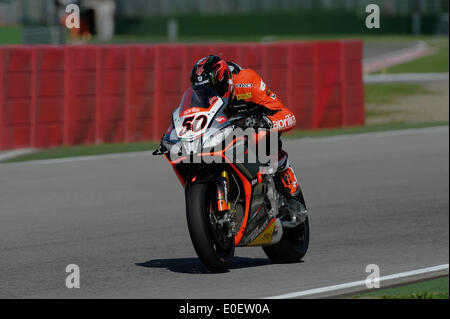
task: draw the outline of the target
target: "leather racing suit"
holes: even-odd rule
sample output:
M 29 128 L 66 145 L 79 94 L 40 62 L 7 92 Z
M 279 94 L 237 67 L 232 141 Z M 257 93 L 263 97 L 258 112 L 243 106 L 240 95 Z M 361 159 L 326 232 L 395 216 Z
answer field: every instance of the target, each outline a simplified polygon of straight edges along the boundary
M 270 120 L 272 128 L 278 131 L 279 135 L 278 170 L 277 174 L 286 193 L 293 197 L 297 196 L 300 192 L 300 187 L 294 172 L 289 162 L 287 153 L 282 149 L 281 134 L 290 130 L 296 126 L 296 120 L 293 112 L 286 108 L 276 93 L 272 92 L 267 85 L 255 71 L 243 68 L 233 62 L 227 62 L 233 77 L 234 95 L 231 104 L 234 109 L 248 108 L 256 106 L 261 109 L 262 113 Z

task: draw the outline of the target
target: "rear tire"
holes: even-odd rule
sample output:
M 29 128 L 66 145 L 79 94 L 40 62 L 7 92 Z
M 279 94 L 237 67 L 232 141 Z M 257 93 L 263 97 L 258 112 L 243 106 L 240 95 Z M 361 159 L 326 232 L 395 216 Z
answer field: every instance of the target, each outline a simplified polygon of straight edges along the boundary
M 268 246 L 263 247 L 263 249 L 269 259 L 274 263 L 295 263 L 300 262 L 305 255 L 308 249 L 309 243 L 309 221 L 307 217 L 306 220 L 301 224 L 294 228 L 287 229 L 283 229 L 283 234 L 280 242 L 274 245 Z
M 185 191 L 186 209 L 186 213 L 189 232 L 195 250 L 199 258 L 209 271 L 214 272 L 226 272 L 231 265 L 232 260 L 235 248 L 234 241 L 234 237 L 221 241 L 215 235 L 213 227 L 209 217 L 210 212 L 208 207 L 214 207 L 213 202 L 213 196 L 207 192 L 209 188 L 207 184 L 193 184 Z

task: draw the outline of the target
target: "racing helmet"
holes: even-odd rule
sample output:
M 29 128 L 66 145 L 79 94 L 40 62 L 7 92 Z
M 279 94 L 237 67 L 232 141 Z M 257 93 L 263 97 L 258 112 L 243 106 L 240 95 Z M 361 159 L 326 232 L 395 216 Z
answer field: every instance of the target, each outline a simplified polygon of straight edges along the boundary
M 200 90 L 206 86 L 212 88 L 219 94 L 221 98 L 231 98 L 233 93 L 233 83 L 231 71 L 226 61 L 219 57 L 214 55 L 210 55 L 201 59 L 195 64 L 191 73 L 191 86 L 194 91 Z

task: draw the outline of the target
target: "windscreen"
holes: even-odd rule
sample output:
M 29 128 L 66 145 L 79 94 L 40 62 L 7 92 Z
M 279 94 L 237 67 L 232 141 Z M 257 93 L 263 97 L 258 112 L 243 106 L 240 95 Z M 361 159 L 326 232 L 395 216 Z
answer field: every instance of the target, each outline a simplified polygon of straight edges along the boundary
M 204 85 L 194 90 L 191 87 L 186 90 L 183 96 L 180 106 L 180 114 L 187 110 L 191 108 L 197 108 L 202 109 L 198 111 L 204 111 L 210 108 L 219 97 L 216 91 L 208 86 Z

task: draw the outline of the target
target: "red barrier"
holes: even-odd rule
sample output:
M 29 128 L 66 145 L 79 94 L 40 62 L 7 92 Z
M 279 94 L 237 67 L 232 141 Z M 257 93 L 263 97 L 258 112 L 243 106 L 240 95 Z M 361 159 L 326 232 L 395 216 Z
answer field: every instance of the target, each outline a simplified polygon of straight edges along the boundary
M 191 68 L 198 59 L 209 54 L 216 54 L 256 71 L 296 115 L 298 128 L 309 129 L 360 125 L 364 123 L 364 93 L 362 79 L 362 43 L 358 41 L 334 41 L 330 42 L 293 42 L 270 44 L 235 44 L 92 46 L 37 46 L 33 47 L 21 46 L 0 47 L 0 149 L 31 147 L 43 148 L 52 146 L 110 142 L 127 142 L 159 139 L 170 122 L 170 115 L 177 106 L 184 90 L 188 87 Z

